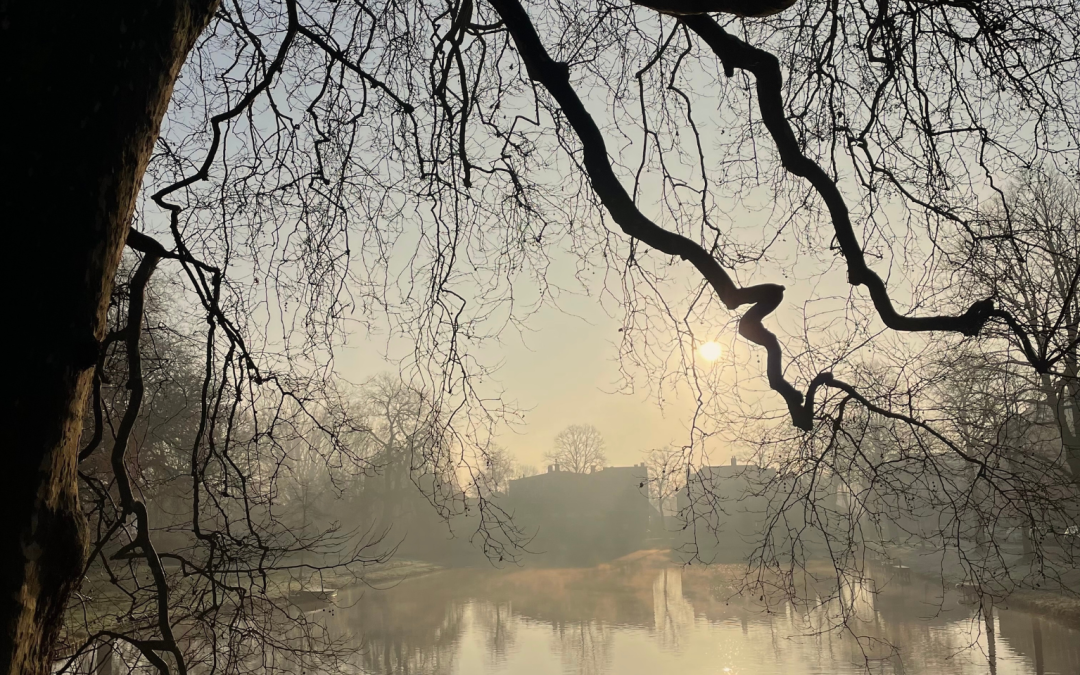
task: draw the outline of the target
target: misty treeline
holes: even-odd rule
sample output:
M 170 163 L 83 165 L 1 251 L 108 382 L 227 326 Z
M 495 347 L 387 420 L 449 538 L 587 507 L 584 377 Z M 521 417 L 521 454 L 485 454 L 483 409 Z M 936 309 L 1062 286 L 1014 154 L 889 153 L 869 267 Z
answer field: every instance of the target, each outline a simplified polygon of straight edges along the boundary
M 821 554 L 842 574 L 859 574 L 869 552 L 884 539 L 923 541 L 993 594 L 1020 582 L 1044 583 L 1070 562 L 1077 473 L 1076 189 L 1080 152 L 1076 7 L 1063 0 L 752 3 L 447 1 L 339 2 L 177 0 L 155 10 L 112 4 L 57 11 L 41 2 L 4 6 L 5 85 L 26 103 L 3 111 L 16 161 L 3 163 L 4 210 L 24 216 L 10 247 L 22 259 L 47 251 L 48 264 L 8 266 L 14 325 L 13 382 L 0 406 L 15 447 L 6 498 L 14 534 L 3 541 L 0 660 L 15 672 L 45 672 L 59 630 L 92 566 L 119 591 L 118 621 L 82 635 L 87 647 L 117 643 L 160 671 L 187 672 L 188 656 L 217 672 L 274 669 L 262 645 L 303 660 L 336 653 L 274 639 L 275 615 L 315 641 L 318 628 L 278 607 L 265 587 L 277 570 L 354 570 L 381 559 L 383 501 L 348 522 L 315 497 L 394 488 L 378 439 L 421 437 L 406 475 L 437 515 L 469 514 L 469 537 L 491 561 L 514 559 L 521 534 L 491 496 L 492 439 L 521 421 L 521 410 L 498 385 L 499 343 L 533 329 L 530 319 L 572 290 L 591 294 L 617 321 L 623 392 L 648 391 L 661 404 L 681 395 L 697 404 L 685 438 L 675 440 L 662 491 L 691 485 L 709 443 L 727 442 L 760 468 L 744 495 L 767 505 L 746 578 L 799 594 L 794 578 Z M 411 422 L 397 428 L 374 390 L 342 391 L 333 359 L 349 335 L 383 337 L 400 364 Z M 685 523 L 724 514 L 731 504 L 704 491 L 679 509 Z M 152 278 L 176 282 L 178 308 L 154 315 Z M 703 340 L 723 341 L 729 356 L 706 368 L 694 356 Z M 72 62 L 96 64 L 57 86 Z M 319 479 L 319 496 L 296 487 Z M 158 426 L 176 443 L 151 441 Z
M 304 615 L 304 601 L 326 601 L 337 588 L 365 583 L 370 569 L 385 569 L 395 556 L 452 563 L 475 562 L 467 553 L 475 548 L 493 559 L 517 560 L 527 539 L 498 507 L 484 504 L 512 479 L 532 470 L 518 465 L 504 448 L 491 445 L 477 453 L 457 441 L 429 395 L 386 373 L 358 385 L 309 378 L 282 382 L 270 392 L 242 388 L 241 383 L 206 368 L 205 344 L 193 339 L 174 285 L 142 283 L 134 259 L 125 259 L 109 310 L 111 331 L 96 374 L 80 458 L 83 510 L 90 529 L 91 548 L 79 593 L 73 597 L 57 650 L 66 671 L 103 667 L 123 673 L 141 663 L 161 667 L 160 650 L 189 668 L 280 670 L 335 669 L 355 658 L 360 644 L 328 633 L 325 625 Z M 127 353 L 132 291 L 144 297 L 136 360 Z M 124 492 L 131 492 L 139 518 L 129 523 L 123 518 Z M 152 542 L 153 561 L 132 552 L 144 539 Z M 167 647 L 159 638 L 163 615 L 168 617 Z M 139 389 L 138 416 L 130 416 L 135 388 Z M 127 438 L 123 455 L 116 453 L 118 436 Z M 486 512 L 487 521 L 470 515 Z

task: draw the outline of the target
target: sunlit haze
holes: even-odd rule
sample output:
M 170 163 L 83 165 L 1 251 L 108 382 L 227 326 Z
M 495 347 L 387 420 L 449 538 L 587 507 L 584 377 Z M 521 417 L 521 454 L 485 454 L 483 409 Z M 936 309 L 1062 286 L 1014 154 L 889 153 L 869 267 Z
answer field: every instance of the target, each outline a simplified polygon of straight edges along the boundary
M 720 358 L 722 352 L 722 348 L 718 343 L 711 341 L 701 344 L 698 348 L 698 352 L 703 359 L 709 362 L 713 362 Z

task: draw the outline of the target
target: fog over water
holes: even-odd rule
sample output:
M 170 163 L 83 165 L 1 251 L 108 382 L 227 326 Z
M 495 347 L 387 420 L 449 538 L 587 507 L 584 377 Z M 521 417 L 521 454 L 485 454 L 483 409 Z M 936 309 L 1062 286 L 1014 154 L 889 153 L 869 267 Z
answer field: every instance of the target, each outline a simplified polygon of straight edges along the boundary
M 994 608 L 992 640 L 976 610 L 949 591 L 942 599 L 941 584 L 917 579 L 905 584 L 864 582 L 845 594 L 845 607 L 834 601 L 807 612 L 782 601 L 765 610 L 761 603 L 731 595 L 734 570 L 721 565 L 703 569 L 627 559 L 587 569 L 450 570 L 422 576 L 383 590 L 346 590 L 338 594 L 334 608 L 314 609 L 311 616 L 323 614 L 338 637 L 362 641 L 363 649 L 352 660 L 359 673 L 445 675 L 457 674 L 570 675 L 686 673 L 745 675 L 855 673 L 1046 675 L 1080 671 L 1080 632 L 1018 610 Z M 850 631 L 819 631 L 844 608 L 855 615 Z

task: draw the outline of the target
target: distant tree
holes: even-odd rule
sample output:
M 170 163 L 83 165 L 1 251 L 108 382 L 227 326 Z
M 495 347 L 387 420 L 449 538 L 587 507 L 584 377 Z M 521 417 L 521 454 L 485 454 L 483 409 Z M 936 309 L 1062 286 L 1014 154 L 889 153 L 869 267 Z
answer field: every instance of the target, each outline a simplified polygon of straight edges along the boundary
M 93 551 L 80 571 L 82 592 L 70 600 L 56 648 L 66 655 L 60 672 L 79 672 L 81 655 L 121 645 L 164 672 L 163 663 L 198 664 L 213 660 L 227 671 L 239 663 L 266 660 L 270 651 L 296 668 L 332 672 L 348 650 L 326 642 L 291 604 L 292 581 L 307 583 L 313 575 L 333 574 L 336 579 L 357 578 L 368 563 L 382 562 L 393 547 L 380 545 L 381 530 L 339 532 L 326 509 L 337 492 L 332 480 L 372 470 L 365 457 L 350 452 L 359 427 L 335 390 L 314 391 L 308 382 L 292 381 L 289 394 L 239 390 L 237 381 L 205 370 L 204 345 L 183 335 L 183 311 L 161 278 L 151 284 L 155 258 L 148 255 L 139 260 L 125 259 L 106 314 L 109 329 L 92 382 L 92 402 L 79 456 L 80 504 Z M 279 641 L 255 639 L 253 632 L 267 624 L 306 642 L 302 653 Z M 215 652 L 213 646 L 234 638 L 239 642 L 225 654 Z M 183 622 L 184 638 L 178 639 L 171 626 Z
M 335 491 L 331 476 L 332 469 L 328 464 L 326 456 L 316 447 L 306 444 L 297 444 L 282 461 L 279 494 L 279 498 L 292 532 L 302 541 L 318 535 L 320 531 L 319 523 L 330 515 L 328 503 L 332 500 Z
M 349 441 L 354 453 L 368 458 L 374 468 L 370 474 L 363 477 L 360 485 L 364 507 L 371 514 L 378 513 L 386 525 L 405 515 L 410 514 L 419 508 L 420 494 L 442 507 L 454 511 L 452 494 L 460 489 L 455 472 L 455 464 L 450 452 L 452 440 L 446 432 L 445 421 L 429 396 L 389 374 L 380 374 L 364 382 L 355 398 L 352 413 L 364 427 Z
M 349 489 L 350 513 L 342 514 L 356 525 L 384 531 L 413 555 L 438 554 L 443 538 L 460 534 L 492 561 L 507 562 L 518 559 L 525 535 L 514 526 L 509 515 L 489 495 L 505 490 L 513 470 L 513 460 L 505 449 L 487 442 L 480 444 L 463 437 L 450 423 L 450 415 L 440 408 L 438 399 L 425 389 L 408 384 L 396 376 L 384 373 L 368 379 L 352 397 L 351 415 L 361 426 L 345 440 L 353 455 L 364 458 L 373 468 L 356 477 Z
M 1023 398 L 1037 397 L 1051 419 L 1062 444 L 1063 458 L 1076 481 L 1080 484 L 1080 355 L 1077 348 L 1080 343 L 1080 190 L 1060 174 L 1040 167 L 1023 171 L 1006 192 L 1004 203 L 996 203 L 973 224 L 976 233 L 971 246 L 962 250 L 960 258 L 966 288 L 996 300 L 1023 330 L 1017 331 L 995 325 L 993 332 L 1002 338 L 1010 354 L 1001 353 L 1002 342 L 987 345 L 985 340 L 978 343 L 984 367 L 1010 369 L 1013 380 L 1026 382 Z M 1043 372 L 1033 372 L 1008 366 L 1019 359 L 1041 360 L 1045 365 Z
M 515 475 L 516 469 L 516 463 L 513 457 L 506 448 L 496 445 L 492 445 L 484 451 L 482 460 L 483 472 L 486 479 L 484 483 L 489 489 L 495 492 L 506 493 L 509 482 Z
M 578 473 L 586 473 L 593 469 L 600 468 L 606 463 L 605 444 L 603 437 L 597 428 L 591 425 L 570 425 L 557 434 L 554 440 L 554 449 L 545 455 L 546 460 L 555 463 L 567 470 Z
M 516 467 L 515 476 L 517 478 L 524 478 L 536 475 L 538 473 L 537 469 L 534 465 L 526 464 L 521 464 Z
M 647 485 L 649 498 L 654 501 L 662 515 L 672 515 L 674 511 L 673 502 L 677 492 L 681 486 L 685 484 L 685 477 L 688 465 L 681 449 L 665 448 L 657 448 L 645 452 L 645 462 L 648 472 Z

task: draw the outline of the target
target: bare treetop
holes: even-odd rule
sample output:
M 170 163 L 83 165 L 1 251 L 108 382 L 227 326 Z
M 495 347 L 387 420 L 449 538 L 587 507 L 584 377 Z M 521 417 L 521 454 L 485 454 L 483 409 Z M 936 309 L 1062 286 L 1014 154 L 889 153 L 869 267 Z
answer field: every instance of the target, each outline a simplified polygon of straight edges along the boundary
M 563 469 L 577 473 L 586 473 L 603 467 L 607 461 L 604 440 L 598 429 L 591 425 L 570 425 L 557 434 L 554 440 L 554 449 L 544 456 L 547 460 L 559 465 Z

